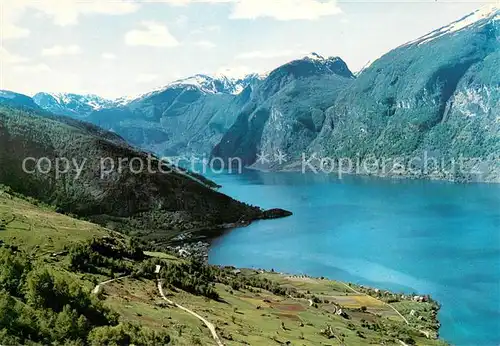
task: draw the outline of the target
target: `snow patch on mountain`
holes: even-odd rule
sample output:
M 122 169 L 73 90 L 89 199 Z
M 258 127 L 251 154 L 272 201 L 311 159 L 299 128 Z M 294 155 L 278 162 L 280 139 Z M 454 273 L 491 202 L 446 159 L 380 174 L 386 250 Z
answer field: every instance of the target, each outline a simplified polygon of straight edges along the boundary
M 333 62 L 341 60 L 343 60 L 339 57 L 330 57 L 326 58 L 319 54 L 314 52 L 312 52 L 305 56 L 303 59 L 320 62 L 322 63 L 329 62 Z
M 18 95 L 19 94 L 17 94 L 13 92 L 4 90 L 0 90 L 0 97 L 4 98 L 13 99 Z
M 247 87 L 255 82 L 266 78 L 268 74 L 250 74 L 240 78 L 231 78 L 221 74 L 212 75 L 198 74 L 193 76 L 177 80 L 165 85 L 145 93 L 133 96 L 125 96 L 114 100 L 115 105 L 121 106 L 125 106 L 136 100 L 143 99 L 173 88 L 183 88 L 187 90 L 198 90 L 206 94 L 227 94 L 238 95 Z
M 172 82 L 169 86 L 187 85 L 191 85 L 206 93 L 212 94 L 221 93 L 226 93 L 235 94 L 235 85 L 234 80 L 222 75 L 214 77 L 208 75 L 198 74 L 197 75 L 182 79 Z
M 63 93 L 41 92 L 34 95 L 33 100 L 41 107 L 56 114 L 72 116 L 84 116 L 89 114 L 94 111 L 104 108 L 108 108 L 116 105 L 113 101 L 91 94 L 81 95 L 70 93 Z
M 473 25 L 483 26 L 492 21 L 500 20 L 500 8 L 495 5 L 488 5 L 478 10 L 448 25 L 433 31 L 415 40 L 409 42 L 402 46 L 408 46 L 416 44 L 421 45 L 432 41 L 445 35 L 453 33 L 469 27 Z
M 113 104 L 113 101 L 103 98 L 97 95 L 91 94 L 87 94 L 81 95 L 70 93 L 45 93 L 37 93 L 33 98 L 38 99 L 44 97 L 50 98 L 58 104 L 56 105 L 67 106 L 72 104 L 75 105 L 85 105 L 95 110 L 102 108 L 107 107 Z

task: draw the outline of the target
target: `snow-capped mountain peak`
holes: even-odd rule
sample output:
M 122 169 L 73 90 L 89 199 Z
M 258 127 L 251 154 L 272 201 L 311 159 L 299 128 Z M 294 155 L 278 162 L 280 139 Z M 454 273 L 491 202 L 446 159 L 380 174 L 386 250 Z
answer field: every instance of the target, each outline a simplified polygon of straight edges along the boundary
M 233 78 L 219 73 L 214 75 L 197 74 L 197 75 L 172 82 L 167 87 L 182 85 L 190 85 L 194 86 L 203 92 L 211 94 L 223 93 L 236 95 L 240 93 L 249 85 L 255 81 L 265 79 L 267 75 L 253 74 L 246 75 L 239 78 Z
M 326 59 L 322 56 L 314 52 L 310 52 L 312 53 L 308 54 L 305 58 L 312 60 L 322 61 Z
M 117 105 L 124 106 L 136 100 L 144 99 L 151 96 L 173 88 L 193 88 L 207 94 L 227 94 L 238 95 L 248 86 L 253 84 L 254 82 L 265 79 L 268 75 L 254 74 L 250 74 L 238 79 L 239 78 L 231 78 L 222 74 L 206 75 L 208 74 L 196 74 L 196 75 L 174 81 L 168 84 L 150 91 L 149 92 L 134 96 L 121 97 L 113 101 Z
M 445 35 L 450 34 L 475 25 L 485 25 L 487 22 L 500 20 L 500 8 L 496 5 L 487 5 L 448 25 L 433 31 L 415 40 L 411 41 L 404 45 L 405 46 L 416 44 L 420 45 L 427 43 Z
M 281 66 L 274 70 L 271 74 L 291 74 L 296 77 L 314 74 L 335 74 L 350 78 L 354 77 L 344 61 L 339 56 L 325 57 L 313 52 L 299 59 L 292 61 Z
M 235 89 L 234 80 L 222 75 L 218 76 L 211 76 L 202 74 L 198 74 L 193 76 L 175 81 L 169 84 L 167 87 L 182 85 L 191 85 L 206 93 L 212 94 L 221 93 L 226 93 L 235 94 Z
M 73 116 L 71 115 L 85 115 L 97 110 L 113 106 L 115 102 L 103 98 L 99 96 L 91 94 L 80 95 L 71 93 L 53 93 L 41 92 L 34 95 L 33 99 L 39 106 L 56 114 Z
M 323 56 L 317 53 L 313 52 L 311 52 L 303 58 L 303 59 L 315 61 L 320 62 L 332 62 L 337 61 L 342 59 L 339 57 L 330 57 L 326 58 Z

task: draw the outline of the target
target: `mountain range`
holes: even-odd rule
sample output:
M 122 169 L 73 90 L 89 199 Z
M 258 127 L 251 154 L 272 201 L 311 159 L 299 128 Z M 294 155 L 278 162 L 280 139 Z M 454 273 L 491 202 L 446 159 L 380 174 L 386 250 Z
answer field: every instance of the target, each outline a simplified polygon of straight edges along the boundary
M 41 92 L 33 95 L 33 100 L 42 108 L 54 114 L 63 115 L 78 118 L 89 114 L 94 111 L 104 108 L 108 108 L 114 106 L 115 102 L 108 100 L 96 95 L 81 95 L 69 93 L 45 93 Z
M 480 159 L 481 165 L 468 160 L 466 172 L 449 172 L 441 167 L 431 173 L 422 170 L 417 176 L 462 181 L 500 181 L 499 101 L 500 97 L 500 49 L 499 8 L 489 7 L 470 14 L 459 20 L 394 49 L 354 75 L 340 57 L 325 58 L 315 53 L 280 66 L 266 75 L 252 75 L 236 80 L 221 76 L 198 75 L 171 83 L 166 86 L 139 96 L 107 101 L 94 95 L 54 94 L 40 93 L 26 103 L 53 113 L 87 121 L 118 134 L 131 144 L 161 156 L 195 155 L 216 157 L 226 160 L 237 157 L 247 166 L 260 169 L 279 170 L 299 169 L 302 155 L 333 158 L 347 158 L 363 162 L 373 157 L 398 157 L 404 164 L 405 170 L 378 171 L 379 175 L 411 175 L 408 170 L 417 168 L 411 159 L 424 154 L 446 161 L 463 157 Z M 3 99 L 8 103 L 24 101 L 19 94 L 16 99 Z M 277 163 L 272 158 L 278 153 L 284 159 Z M 270 159 L 257 161 L 258 156 Z M 310 165 L 320 166 L 319 160 Z
M 143 100 L 173 88 L 178 88 L 195 89 L 207 94 L 229 94 L 236 95 L 242 92 L 247 86 L 252 85 L 261 79 L 265 78 L 265 76 L 256 74 L 251 74 L 238 78 L 230 78 L 224 75 L 220 74 L 212 76 L 204 74 L 198 74 L 187 78 L 177 80 L 150 92 L 138 95 L 121 97 L 116 99 L 106 99 L 97 95 L 89 94 L 82 95 L 71 93 L 54 93 L 42 92 L 36 93 L 33 97 L 34 102 L 42 108 L 55 114 L 68 116 L 78 118 L 83 118 L 95 111 L 128 105 L 134 101 Z
M 446 172 L 450 168 L 436 170 L 430 177 L 463 181 L 473 180 L 490 181 L 500 181 L 500 72 L 500 9 L 493 7 L 479 10 L 453 23 L 395 49 L 380 58 L 358 75 L 355 82 L 345 89 L 326 111 L 326 119 L 319 134 L 309 147 L 307 151 L 335 157 L 401 157 L 407 167 L 411 166 L 410 159 L 426 155 L 449 162 L 454 159 L 466 158 L 462 172 Z

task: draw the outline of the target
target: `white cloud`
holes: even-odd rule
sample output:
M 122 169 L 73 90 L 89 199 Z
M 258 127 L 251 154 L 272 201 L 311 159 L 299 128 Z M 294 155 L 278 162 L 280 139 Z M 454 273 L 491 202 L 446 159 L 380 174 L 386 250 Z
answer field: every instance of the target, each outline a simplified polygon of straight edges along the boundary
M 136 82 L 139 83 L 150 83 L 155 81 L 158 80 L 158 75 L 152 74 L 139 74 L 136 79 Z
M 4 10 L 8 13 L 15 12 L 19 13 L 29 9 L 33 9 L 44 14 L 53 19 L 54 24 L 63 26 L 77 24 L 78 20 L 81 15 L 95 14 L 122 15 L 132 13 L 138 10 L 140 6 L 138 3 L 127 1 L 91 0 L 87 1 L 75 0 L 45 0 L 41 1 L 25 0 L 4 0 Z
M 81 53 L 81 48 L 77 45 L 71 45 L 65 46 L 59 45 L 55 45 L 55 46 L 48 48 L 44 48 L 42 51 L 42 56 L 54 56 L 73 55 L 77 55 Z
M 210 25 L 212 26 L 207 26 L 206 29 L 208 32 L 219 32 L 221 31 L 221 27 L 217 25 Z
M 34 74 L 41 73 L 50 72 L 53 70 L 47 65 L 42 63 L 38 63 L 38 64 L 17 65 L 12 68 L 14 72 L 17 72 L 25 74 Z
M 216 47 L 216 46 L 213 42 L 206 40 L 201 40 L 194 43 L 195 45 L 204 49 L 212 49 Z
M 105 53 L 102 53 L 101 57 L 106 60 L 115 60 L 117 58 L 115 54 L 107 52 L 103 52 Z
M 73 92 L 84 93 L 87 91 L 82 88 L 82 81 L 81 76 L 76 73 L 63 72 L 59 69 L 53 70 L 45 64 L 37 63 L 38 64 L 16 65 L 14 68 L 4 69 L 4 74 L 2 80 L 6 89 L 15 91 L 30 95 L 40 91 L 55 92 Z M 29 83 L 25 82 L 29 79 Z
M 122 15 L 132 13 L 138 10 L 139 5 L 136 3 L 121 1 L 97 0 L 88 1 L 70 0 L 45 0 L 42 2 L 29 1 L 36 4 L 32 6 L 53 18 L 55 24 L 63 26 L 77 24 L 80 15 L 95 14 Z
M 175 23 L 176 25 L 180 27 L 184 27 L 188 24 L 189 20 L 189 18 L 188 17 L 184 15 L 180 15 L 180 16 L 176 18 Z
M 231 17 L 233 19 L 254 19 L 263 17 L 267 17 L 282 21 L 289 20 L 315 20 L 323 16 L 329 16 L 343 13 L 335 0 L 324 1 L 312 0 L 277 0 L 273 1 L 265 0 L 240 0 L 235 3 Z
M 76 0 L 45 0 L 41 1 L 31 0 L 2 0 L 3 14 L 2 18 L 3 32 L 3 39 L 17 39 L 26 37 L 30 35 L 30 29 L 21 27 L 16 24 L 28 10 L 32 10 L 51 19 L 55 25 L 65 26 L 77 24 L 81 16 L 96 14 L 109 15 L 124 15 L 136 12 L 142 6 L 140 1 L 114 0 L 90 0 L 86 1 Z M 207 3 L 211 4 L 220 3 L 230 4 L 232 8 L 231 19 L 252 19 L 266 17 L 281 20 L 307 19 L 312 20 L 320 17 L 342 13 L 335 0 L 324 1 L 320 0 L 200 0 L 150 0 L 150 2 L 166 3 L 175 6 L 184 6 L 195 3 Z M 186 18 L 180 15 L 177 25 L 185 25 Z
M 26 28 L 19 27 L 12 23 L 7 22 L 9 21 L 4 21 L 2 24 L 2 39 L 6 40 L 11 39 L 18 39 L 28 37 L 30 34 L 30 30 Z
M 38 76 L 43 76 L 47 81 L 47 77 L 46 73 L 51 72 L 50 68 L 47 64 L 32 62 L 29 58 L 12 53 L 3 47 L 0 47 L 0 68 L 2 76 L 0 83 L 0 87 L 16 91 L 25 91 L 28 87 L 30 89 L 33 78 L 38 78 Z M 30 81 L 30 83 L 26 83 L 26 79 Z
M 45 0 L 41 1 L 25 0 L 2 0 L 2 38 L 6 40 L 9 39 L 18 39 L 26 37 L 30 35 L 30 29 L 21 27 L 16 24 L 23 16 L 27 10 L 32 10 L 36 13 L 51 18 L 54 24 L 62 26 L 78 24 L 79 16 L 93 14 L 122 15 L 134 12 L 138 10 L 140 5 L 134 2 L 127 1 L 91 0 L 87 1 L 75 0 Z
M 270 59 L 284 57 L 288 57 L 298 55 L 298 52 L 291 50 L 271 50 L 265 51 L 257 50 L 255 51 L 244 52 L 238 55 L 237 54 L 236 59 L 242 60 L 261 59 Z
M 8 50 L 3 47 L 0 47 L 0 62 L 3 64 L 15 64 L 28 62 L 29 60 L 28 58 L 9 52 Z
M 26 28 L 19 27 L 16 23 L 23 15 L 25 6 L 21 4 L 14 0 L 2 0 L 1 8 L 2 32 L 2 39 L 6 40 L 11 39 L 17 39 L 26 37 L 30 35 L 30 30 Z
M 209 33 L 211 32 L 218 33 L 221 31 L 221 27 L 217 25 L 211 25 L 209 26 L 204 26 L 200 28 L 192 30 L 191 33 L 193 35 L 197 35 Z
M 156 0 L 156 2 L 160 2 L 175 6 L 185 6 L 189 5 L 193 3 L 212 3 L 210 4 L 217 3 L 229 3 L 237 1 L 238 0 Z
M 162 0 L 160 1 L 175 6 L 186 6 L 195 3 L 227 3 L 232 4 L 233 8 L 230 18 L 235 19 L 253 19 L 266 17 L 278 20 L 315 20 L 321 17 L 334 15 L 343 13 L 338 5 L 336 0 Z
M 140 24 L 145 29 L 136 29 L 128 32 L 125 36 L 125 40 L 126 44 L 133 46 L 140 46 L 167 47 L 174 47 L 180 45 L 176 38 L 172 35 L 166 26 L 160 23 L 151 21 L 145 21 Z

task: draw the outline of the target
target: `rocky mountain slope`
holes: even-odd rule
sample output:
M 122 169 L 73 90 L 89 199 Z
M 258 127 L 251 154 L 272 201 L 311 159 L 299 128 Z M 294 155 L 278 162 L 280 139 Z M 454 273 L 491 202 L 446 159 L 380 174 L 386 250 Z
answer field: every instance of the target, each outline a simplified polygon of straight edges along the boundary
M 64 117 L 59 117 L 43 113 L 29 112 L 17 108 L 1 107 L 0 112 L 0 183 L 8 185 L 16 191 L 56 206 L 62 211 L 89 218 L 99 223 L 141 236 L 166 238 L 187 230 L 211 230 L 226 224 L 268 217 L 259 208 L 247 206 L 211 189 L 200 179 L 194 179 L 187 173 L 177 169 L 129 146 L 120 137 L 89 124 Z
M 248 86 L 258 82 L 260 78 L 259 75 L 255 74 L 248 75 L 238 79 L 228 77 L 224 75 L 211 76 L 202 74 L 197 74 L 197 75 L 183 79 L 178 80 L 171 83 L 166 87 L 179 86 L 183 85 L 186 86 L 191 85 L 206 93 L 216 94 L 220 93 L 237 95 L 243 91 Z
M 302 168 L 301 154 L 305 154 L 307 170 L 311 167 L 329 172 L 338 169 L 340 162 L 350 160 L 351 164 L 342 166 L 342 171 L 383 175 L 399 175 L 459 180 L 500 181 L 500 107 L 500 74 L 498 68 L 500 60 L 500 32 L 499 9 L 487 8 L 476 12 L 449 25 L 393 50 L 374 62 L 353 79 L 350 74 L 337 74 L 333 84 L 321 79 L 315 85 L 311 82 L 304 83 L 300 78 L 289 86 L 280 82 L 272 84 L 284 88 L 270 102 L 259 96 L 255 107 L 244 110 L 236 122 L 213 152 L 214 156 L 242 158 L 246 165 L 260 167 L 269 160 L 264 168 L 279 169 L 293 169 Z M 373 157 L 377 158 L 376 167 L 365 168 L 367 160 L 373 163 Z M 264 95 L 271 81 L 267 79 L 261 87 Z M 287 154 L 287 161 L 274 159 L 282 153 Z M 325 73 L 318 69 L 319 78 L 324 78 Z M 435 160 L 426 165 L 425 157 Z M 291 97 L 280 97 L 289 92 Z M 341 82 L 339 77 L 348 78 Z
M 235 120 L 237 112 L 241 106 L 240 102 L 231 94 L 219 94 L 207 93 L 194 86 L 188 85 L 171 86 L 166 90 L 153 93 L 132 101 L 123 106 L 96 111 L 89 115 L 86 120 L 120 134 L 132 144 L 154 152 L 161 156 L 171 156 L 209 153 L 212 148 L 216 145 Z
M 42 108 L 38 106 L 36 102 L 30 97 L 25 95 L 10 91 L 6 90 L 0 90 L 0 104 L 4 105 L 9 106 L 27 109 L 42 111 Z
M 208 155 L 234 121 L 245 100 L 245 96 L 237 97 L 248 87 L 252 87 L 260 83 L 261 76 L 253 74 L 240 79 L 233 79 L 222 75 L 210 76 L 201 74 L 173 82 L 154 91 L 133 97 L 126 97 L 111 101 L 90 95 L 62 94 L 58 95 L 42 93 L 35 95 L 34 100 L 42 108 L 53 113 L 83 119 L 119 134 L 132 144 L 154 152 L 162 156 L 173 156 L 183 154 Z
M 241 158 L 244 165 L 255 165 L 261 168 L 272 168 L 274 164 L 274 155 L 278 153 L 286 160 L 305 150 L 316 137 L 323 126 L 326 109 L 336 98 L 339 93 L 354 81 L 354 77 L 343 60 L 339 58 L 324 58 L 314 53 L 304 58 L 293 61 L 274 70 L 269 75 L 262 83 L 253 90 L 234 124 L 224 136 L 219 144 L 214 148 L 212 156 L 228 160 L 232 158 Z M 258 154 L 263 158 L 256 165 Z
M 99 109 L 112 107 L 115 103 L 111 100 L 107 100 L 97 95 L 81 95 L 70 93 L 49 93 L 41 92 L 34 95 L 33 98 L 34 102 L 42 108 L 54 114 L 68 116 L 76 118 L 82 118 Z
M 497 161 L 500 156 L 500 75 L 498 67 L 500 63 L 500 12 L 496 7 L 478 11 L 460 20 L 409 43 L 395 49 L 376 61 L 359 75 L 355 82 L 341 92 L 339 97 L 326 112 L 326 119 L 320 133 L 308 150 L 329 157 L 367 158 L 372 155 L 379 157 L 401 157 L 407 170 L 396 174 L 408 175 L 408 168 L 422 168 L 410 162 L 412 157 L 425 155 L 448 162 L 453 158 L 457 160 L 462 156 L 482 160 L 481 166 L 473 160 L 467 160 L 465 172 L 448 172 L 440 166 L 435 172 L 423 172 L 422 174 L 444 179 L 500 181 L 500 168 Z

